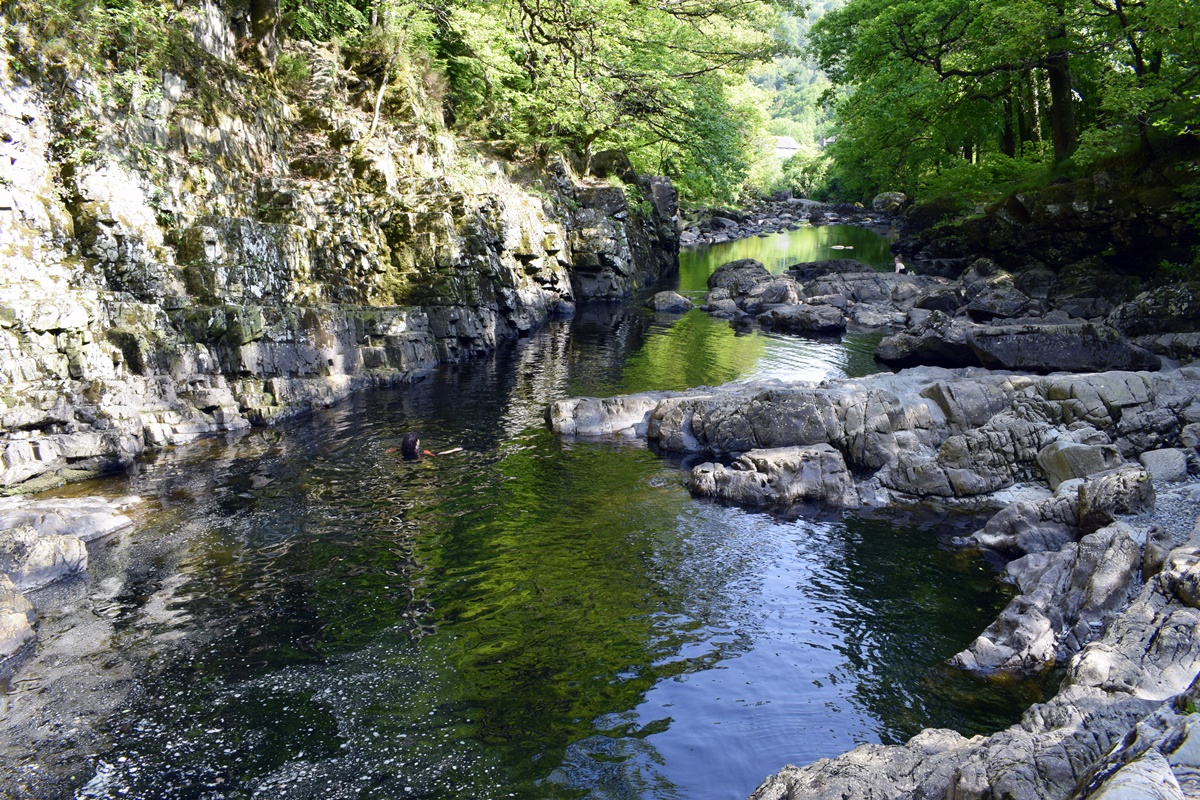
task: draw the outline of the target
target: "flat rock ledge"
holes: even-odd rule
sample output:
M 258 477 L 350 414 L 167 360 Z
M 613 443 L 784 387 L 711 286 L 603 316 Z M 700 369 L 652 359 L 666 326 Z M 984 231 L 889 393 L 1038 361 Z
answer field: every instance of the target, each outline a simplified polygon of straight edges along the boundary
M 128 513 L 143 501 L 140 497 L 132 496 L 115 499 L 96 497 L 62 498 L 40 501 L 15 496 L 0 498 L 0 668 L 36 638 L 36 606 L 23 594 L 85 571 L 88 564 L 87 542 L 115 533 L 134 523 Z

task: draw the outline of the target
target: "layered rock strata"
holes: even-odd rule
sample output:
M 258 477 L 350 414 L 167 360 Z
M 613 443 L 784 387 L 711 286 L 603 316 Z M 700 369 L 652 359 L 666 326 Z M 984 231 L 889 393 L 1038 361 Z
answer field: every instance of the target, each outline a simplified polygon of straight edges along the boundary
M 1191 368 L 1163 374 L 1118 372 L 1040 377 L 973 370 L 918 368 L 895 374 L 812 383 L 754 383 L 676 393 L 651 393 L 603 399 L 576 398 L 552 404 L 546 415 L 553 430 L 566 434 L 639 436 L 665 451 L 735 457 L 753 450 L 765 464 L 777 449 L 828 445 L 837 451 L 854 477 L 859 501 L 872 507 L 895 502 L 986 500 L 986 496 L 1019 483 L 1044 480 L 1061 468 L 1049 456 L 1070 444 L 1109 447 L 1125 461 L 1144 451 L 1179 445 L 1184 428 L 1200 417 L 1200 371 Z M 773 486 L 780 503 L 790 496 L 820 496 L 819 488 L 799 489 L 769 480 L 758 496 Z M 1074 462 L 1082 470 L 1111 462 Z M 807 472 L 783 471 L 798 480 Z M 714 485 L 696 480 L 696 487 Z
M 403 122 L 370 125 L 370 105 L 340 102 L 354 78 L 338 54 L 303 44 L 289 45 L 312 70 L 312 80 L 300 93 L 276 91 L 236 58 L 232 24 L 220 6 L 204 3 L 179 12 L 191 24 L 195 42 L 183 44 L 177 73 L 168 72 L 129 105 L 105 101 L 105 76 L 40 60 L 36 41 L 0 51 L 0 155 L 6 164 L 0 198 L 0 492 L 22 491 L 123 467 L 147 448 L 180 444 L 202 435 L 272 423 L 364 388 L 412 380 L 438 364 L 478 354 L 588 300 L 626 297 L 674 266 L 678 247 L 676 194 L 666 179 L 634 176 L 641 198 L 635 208 L 625 190 L 580 179 L 562 161 L 528 174 L 466 149 L 444 130 L 420 83 L 392 85 L 387 101 Z M 222 103 L 214 103 L 204 81 L 219 73 Z M 0 29 L 27 36 L 0 16 Z

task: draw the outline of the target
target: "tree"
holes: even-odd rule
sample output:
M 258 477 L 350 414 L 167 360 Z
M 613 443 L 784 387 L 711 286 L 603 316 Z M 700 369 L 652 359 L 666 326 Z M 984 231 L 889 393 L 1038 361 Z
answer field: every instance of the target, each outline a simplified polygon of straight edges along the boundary
M 1184 0 L 994 0 L 936 0 L 930 3 L 884 0 L 853 0 L 814 24 L 812 52 L 835 83 L 852 89 L 852 95 L 835 104 L 840 136 L 835 151 L 842 173 L 858 170 L 860 188 L 888 185 L 898 173 L 908 189 L 915 189 L 957 161 L 979 164 L 986 160 L 1038 157 L 1043 140 L 1051 142 L 1053 161 L 1062 163 L 1072 156 L 1080 139 L 1089 145 L 1085 157 L 1094 158 L 1100 145 L 1112 148 L 1132 139 L 1148 153 L 1155 128 L 1171 136 L 1185 131 L 1197 105 L 1197 27 L 1200 9 Z
M 457 123 L 487 139 L 503 138 L 540 153 L 563 149 L 581 155 L 585 163 L 595 151 L 616 146 L 627 150 L 638 168 L 667 172 L 681 181 L 684 196 L 729 198 L 746 173 L 747 150 L 753 143 L 755 114 L 737 104 L 736 91 L 748 69 L 790 49 L 778 35 L 781 9 L 796 8 L 792 0 L 561 0 L 552 4 L 530 0 L 489 0 L 485 2 L 452 2 L 444 6 L 438 38 L 446 72 L 452 82 L 452 114 Z

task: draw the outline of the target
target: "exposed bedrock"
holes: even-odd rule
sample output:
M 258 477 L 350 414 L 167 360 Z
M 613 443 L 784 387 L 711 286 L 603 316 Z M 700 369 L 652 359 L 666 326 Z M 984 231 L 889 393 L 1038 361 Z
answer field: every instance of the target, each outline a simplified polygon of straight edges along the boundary
M 375 125 L 368 110 L 337 101 L 359 79 L 336 51 L 300 42 L 288 43 L 314 75 L 306 94 L 286 94 L 236 58 L 230 8 L 204 1 L 180 8 L 194 26 L 196 45 L 224 64 L 222 94 L 234 98 L 214 108 L 203 86 L 211 77 L 184 58 L 136 108 L 109 104 L 96 76 L 56 62 L 35 70 L 21 65 L 42 58 L 41 51 L 0 52 L 0 157 L 5 162 L 0 208 L 0 493 L 25 492 L 125 467 L 147 449 L 185 443 L 199 436 L 277 422 L 362 389 L 411 381 L 437 365 L 481 354 L 587 301 L 626 298 L 676 267 L 678 248 L 678 197 L 666 178 L 630 175 L 645 202 L 631 206 L 625 189 L 582 180 L 565 161 L 551 161 L 525 173 L 465 147 L 446 131 L 421 92 L 407 98 L 403 125 Z M 88 157 L 62 162 L 60 150 L 75 134 L 57 127 L 67 119 L 89 119 Z
M 126 497 L 113 500 L 96 497 L 63 498 L 47 500 L 34 500 L 23 497 L 0 498 L 0 669 L 6 660 L 22 651 L 25 644 L 35 640 L 36 616 L 34 606 L 23 593 L 84 572 L 88 564 L 87 542 L 115 533 L 133 524 L 129 512 L 142 501 L 137 497 Z
M 547 412 L 551 427 L 558 432 L 586 436 L 621 434 L 642 437 L 664 451 L 734 456 L 753 451 L 827 444 L 839 452 L 855 478 L 861 500 L 867 506 L 914 499 L 955 499 L 981 497 L 1022 482 L 1047 480 L 1055 485 L 1137 457 L 1139 453 L 1179 445 L 1185 427 L 1200 417 L 1200 370 L 1184 369 L 1162 374 L 1119 372 L 1038 377 L 973 370 L 950 370 L 926 367 L 856 379 L 840 379 L 819 383 L 757 383 L 677 393 L 644 394 L 598 400 L 578 398 L 553 404 Z
M 1139 576 L 1143 556 L 1134 531 L 1120 522 L 1068 543 L 1055 553 L 1039 552 L 1028 554 L 1007 564 L 1006 571 L 1021 592 L 967 649 L 950 659 L 952 665 L 970 670 L 1036 673 L 1055 665 L 1096 637 L 1124 605 Z
M 1195 534 L 1188 543 L 1170 553 L 1162 572 L 1147 581 L 1131 604 L 1114 616 L 1102 635 L 1071 658 L 1061 687 L 1052 701 L 1032 706 L 1018 724 L 993 735 L 967 738 L 948 730 L 926 730 L 901 746 L 864 745 L 844 755 L 800 767 L 788 766 L 766 780 L 752 795 L 752 800 L 830 800 L 952 797 L 967 799 L 1056 800 L 1060 798 L 1194 797 L 1200 765 L 1200 714 L 1192 713 L 1200 696 L 1200 614 L 1195 575 L 1200 574 L 1200 540 Z M 1054 581 L 1075 588 L 1076 605 L 1061 609 L 1063 616 L 1086 624 L 1122 594 L 1122 581 L 1110 579 L 1129 558 L 1128 533 L 1118 525 L 1097 533 L 1070 556 L 1046 567 L 1030 587 L 1033 592 Z M 1087 564 L 1094 562 L 1098 571 L 1086 578 Z
M 807 501 L 820 501 L 836 507 L 854 508 L 860 505 L 853 479 L 840 452 L 826 443 L 811 446 L 753 450 L 739 457 L 729 467 L 719 464 L 707 463 L 694 467 L 686 478 L 687 486 L 697 494 L 744 506 L 790 505 Z
M 705 310 L 719 317 L 753 316 L 760 325 L 784 332 L 821 335 L 837 332 L 848 324 L 897 331 L 877 345 L 876 359 L 895 367 L 926 365 L 954 367 L 972 366 L 1042 373 L 1117 370 L 1157 370 L 1162 365 L 1158 353 L 1194 358 L 1200 351 L 1200 341 L 1187 334 L 1162 333 L 1132 342 L 1125 335 L 1150 331 L 1138 321 L 1137 311 L 1163 315 L 1176 306 L 1184 319 L 1196 303 L 1188 292 L 1178 288 L 1170 297 L 1145 295 L 1138 302 L 1117 309 L 1108 321 L 1102 318 L 1080 319 L 1082 306 L 1047 312 L 1046 287 L 1031 273 L 1016 278 L 985 258 L 976 260 L 957 280 L 875 271 L 857 261 L 837 260 L 796 264 L 783 275 L 771 275 L 761 263 L 748 259 L 723 264 L 710 277 Z M 1173 331 L 1178 322 L 1164 323 L 1158 331 Z

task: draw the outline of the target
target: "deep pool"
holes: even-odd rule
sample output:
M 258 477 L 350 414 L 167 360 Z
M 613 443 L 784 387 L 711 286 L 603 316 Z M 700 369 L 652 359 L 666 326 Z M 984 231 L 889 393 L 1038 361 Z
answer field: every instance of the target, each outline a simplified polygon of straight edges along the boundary
M 136 492 L 154 499 L 138 531 L 94 547 L 90 581 L 73 593 L 64 590 L 42 632 L 95 631 L 93 647 L 57 645 L 66 658 L 112 660 L 130 673 L 123 696 L 101 716 L 86 759 L 70 748 L 32 755 L 7 741 L 3 787 L 42 769 L 88 798 L 742 798 L 779 766 L 836 754 L 864 742 L 898 742 L 929 725 L 982 733 L 1009 724 L 1029 698 L 978 683 L 939 666 L 986 627 L 1007 598 L 987 564 L 947 546 L 953 521 L 834 515 L 788 520 L 693 500 L 681 484 L 678 465 L 636 444 L 564 440 L 544 430 L 545 404 L 565 396 L 683 387 L 760 377 L 819 378 L 874 371 L 870 337 L 817 341 L 740 331 L 697 312 L 670 319 L 628 307 L 583 310 L 572 323 L 555 323 L 488 359 L 463 365 L 401 390 L 363 395 L 284 428 L 188 446 L 150 462 L 129 478 L 80 486 L 79 492 Z M 5 694 L 6 709 L 29 703 L 53 678 L 49 656 L 33 659 Z M 691 292 L 720 261 L 741 255 L 739 245 L 685 256 L 679 285 Z M 407 431 L 419 431 L 429 449 L 464 448 L 459 454 L 407 464 L 393 450 Z M 809 229 L 835 242 L 834 229 Z

